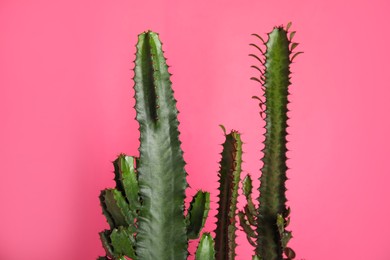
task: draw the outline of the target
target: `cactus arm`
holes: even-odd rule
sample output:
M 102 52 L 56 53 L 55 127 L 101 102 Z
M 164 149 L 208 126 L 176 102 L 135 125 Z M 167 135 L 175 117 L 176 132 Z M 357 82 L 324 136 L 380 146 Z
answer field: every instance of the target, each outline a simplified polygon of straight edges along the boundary
M 208 192 L 198 191 L 196 195 L 193 198 L 190 204 L 189 210 L 186 218 L 187 222 L 187 235 L 188 239 L 194 239 L 198 238 L 201 231 L 205 223 L 209 211 L 210 199 L 210 195 Z
M 126 198 L 128 202 L 131 211 L 135 214 L 137 210 L 138 210 L 140 206 L 139 197 L 139 190 L 137 177 L 135 169 L 135 160 L 137 159 L 131 156 L 127 156 L 124 154 L 120 154 L 114 162 L 114 171 L 115 175 L 116 189 L 120 190 Z
M 110 238 L 110 230 L 106 230 L 99 233 L 99 234 L 102 244 L 107 256 L 111 258 L 115 257 L 114 256 L 113 247 L 112 249 Z
M 247 175 L 242 182 L 242 187 L 243 193 L 245 196 L 247 204 L 244 207 L 244 211 L 249 223 L 254 226 L 256 225 L 256 221 L 257 211 L 252 198 L 252 188 L 253 188 L 252 184 L 252 180 L 250 176 L 251 175 Z
M 288 29 L 281 27 L 275 27 L 273 31 L 268 34 L 269 38 L 265 44 L 266 46 L 264 66 L 264 72 L 260 78 L 264 88 L 265 104 L 265 108 L 262 112 L 265 114 L 266 128 L 263 153 L 263 166 L 261 170 L 259 208 L 257 220 L 257 231 L 258 235 L 256 253 L 261 259 L 274 260 L 278 260 L 283 259 L 283 253 L 280 234 L 278 230 L 277 221 L 278 214 L 286 214 L 286 206 L 285 183 L 287 179 L 286 174 L 287 169 L 286 160 L 287 146 L 286 148 L 288 100 L 288 88 L 290 84 L 290 69 L 292 49 L 298 45 L 291 42 L 288 36 Z
M 204 233 L 202 236 L 197 249 L 196 252 L 195 259 L 198 260 L 214 260 L 215 258 L 214 241 L 210 234 L 208 233 Z
M 132 231 L 127 229 L 123 227 L 119 227 L 118 229 L 114 229 L 110 235 L 111 241 L 112 246 L 115 257 L 120 257 L 125 255 L 133 259 L 137 259 L 136 258 L 134 247 L 135 243 Z
M 248 241 L 253 247 L 256 247 L 256 242 L 255 244 L 254 240 L 257 236 L 256 232 L 255 231 L 247 219 L 247 217 L 243 211 L 239 211 L 238 214 L 240 225 L 245 233 Z
M 138 179 L 142 204 L 139 212 L 136 242 L 136 253 L 139 259 L 147 260 L 162 259 L 185 259 L 187 255 L 187 238 L 186 225 L 184 217 L 184 208 L 185 188 L 187 187 L 185 165 L 182 155 L 183 153 L 180 147 L 176 104 L 171 87 L 170 74 L 161 47 L 161 43 L 156 33 L 148 31 L 139 35 L 138 40 L 135 67 L 134 85 L 136 103 L 135 107 L 140 128 L 140 157 L 137 165 Z
M 216 249 L 216 259 L 226 259 L 233 260 L 235 257 L 236 219 L 235 217 L 236 213 L 236 208 L 238 193 L 238 187 L 240 178 L 241 168 L 242 143 L 239 132 L 233 131 L 227 135 L 225 133 L 226 140 L 223 145 L 222 160 L 221 158 L 219 175 L 220 179 L 219 196 L 217 222 L 215 243 Z
M 107 189 L 102 191 L 100 197 L 102 205 L 103 211 L 106 216 L 111 228 L 112 229 L 116 227 L 123 226 L 133 225 L 135 216 L 133 214 L 130 210 L 129 206 L 126 201 L 121 192 L 116 189 Z

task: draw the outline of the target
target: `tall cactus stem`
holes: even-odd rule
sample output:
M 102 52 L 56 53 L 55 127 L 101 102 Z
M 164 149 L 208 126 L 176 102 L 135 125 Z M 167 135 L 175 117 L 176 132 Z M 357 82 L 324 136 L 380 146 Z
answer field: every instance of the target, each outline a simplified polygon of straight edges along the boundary
M 268 39 L 265 43 L 266 50 L 264 54 L 265 60 L 264 66 L 263 81 L 265 103 L 265 107 L 262 112 L 265 116 L 266 128 L 262 161 L 263 165 L 261 169 L 259 207 L 257 221 L 257 231 L 258 235 L 257 240 L 256 254 L 262 259 L 271 260 L 279 260 L 283 259 L 283 250 L 281 233 L 279 231 L 277 223 L 279 214 L 285 216 L 287 211 L 286 204 L 286 190 L 285 183 L 287 179 L 286 175 L 287 167 L 286 162 L 287 142 L 286 138 L 287 134 L 287 124 L 288 100 L 290 80 L 290 67 L 292 50 L 298 45 L 291 42 L 288 36 L 288 27 L 292 25 L 290 23 L 286 28 L 280 27 L 275 27 L 272 32 L 268 34 Z
M 215 241 L 216 255 L 216 260 L 234 260 L 235 256 L 236 240 L 236 215 L 238 191 L 238 187 L 240 179 L 242 158 L 242 143 L 240 135 L 237 131 L 233 131 L 227 135 L 223 126 L 222 128 L 225 134 L 226 139 L 223 145 L 222 160 L 221 158 L 219 175 L 220 179 L 219 196 L 217 220 L 217 227 L 215 231 L 216 235 Z
M 142 205 L 139 212 L 136 242 L 136 253 L 139 259 L 148 260 L 160 259 L 165 260 L 185 259 L 187 255 L 187 242 L 186 225 L 184 217 L 184 208 L 185 188 L 187 187 L 185 166 L 180 145 L 176 104 L 171 86 L 170 76 L 161 46 L 162 45 L 156 33 L 149 31 L 139 35 L 138 40 L 135 64 L 135 80 L 136 117 L 140 126 L 140 155 L 137 170 Z

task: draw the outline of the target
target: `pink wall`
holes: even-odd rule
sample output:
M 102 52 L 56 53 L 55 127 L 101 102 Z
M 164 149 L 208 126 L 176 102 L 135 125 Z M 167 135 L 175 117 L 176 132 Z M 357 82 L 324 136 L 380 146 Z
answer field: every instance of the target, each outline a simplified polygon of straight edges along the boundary
M 252 50 L 248 45 L 253 39 L 251 33 L 264 35 L 274 27 L 292 21 L 300 51 L 304 51 L 293 66 L 291 109 L 288 195 L 292 213 L 293 246 L 299 259 L 314 260 L 374 259 L 390 260 L 388 246 L 390 198 L 389 139 L 389 64 L 389 2 L 384 0 L 328 1 L 172 1 L 34 0 L 1 0 L 0 5 L 0 141 L 1 175 L 0 260 L 26 259 L 37 260 L 94 259 L 103 252 L 97 233 L 107 227 L 97 197 L 102 188 L 113 186 L 111 162 L 120 151 L 137 155 L 137 124 L 134 120 L 132 71 L 137 33 L 150 29 L 160 32 L 171 69 L 173 85 L 178 101 L 181 136 L 191 186 L 190 195 L 200 188 L 213 191 L 212 199 L 216 202 L 217 170 L 223 136 L 218 124 L 239 130 L 245 143 L 243 171 L 258 175 L 262 123 L 258 114 L 258 105 L 250 97 L 259 93 L 259 86 L 248 79 L 255 73 L 248 68 L 254 62 L 248 55 Z M 240 238 L 237 259 L 249 259 L 250 249 L 244 238 Z M 207 230 L 213 230 L 215 219 L 209 218 Z

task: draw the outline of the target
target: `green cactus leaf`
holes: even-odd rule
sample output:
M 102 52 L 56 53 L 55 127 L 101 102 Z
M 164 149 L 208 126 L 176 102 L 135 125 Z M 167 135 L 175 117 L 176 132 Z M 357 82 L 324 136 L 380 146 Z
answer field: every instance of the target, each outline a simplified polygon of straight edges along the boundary
M 127 256 L 133 259 L 134 260 L 137 258 L 136 257 L 134 249 L 135 242 L 132 231 L 130 231 L 123 227 L 119 227 L 118 229 L 114 229 L 111 234 L 110 237 L 113 250 L 115 257 Z
M 294 259 L 296 256 L 295 252 L 290 248 L 289 249 L 288 247 L 284 249 L 284 253 L 286 256 L 288 260 Z
M 292 42 L 290 51 L 292 51 L 300 44 L 298 43 L 293 43 Z
M 258 82 L 262 84 L 262 81 L 259 79 L 255 77 L 251 77 L 250 80 L 253 80 Z
M 256 34 L 252 34 L 252 36 L 254 36 L 261 40 L 264 45 L 266 43 L 262 37 L 260 35 Z
M 162 49 L 162 45 L 156 33 L 149 31 L 139 35 L 138 39 L 134 73 L 136 108 L 136 118 L 140 126 L 140 155 L 137 165 L 138 180 L 142 205 L 139 212 L 136 242 L 136 253 L 139 259 L 148 260 L 166 260 L 185 259 L 187 255 L 187 232 L 184 214 L 184 206 L 185 190 L 187 186 L 186 175 L 184 168 L 185 164 L 180 146 L 176 104 L 171 86 L 170 75 Z
M 209 233 L 204 233 L 201 238 L 197 249 L 196 252 L 195 259 L 198 260 L 213 260 L 215 259 L 214 242 L 214 241 L 212 237 Z
M 103 199 L 104 207 L 106 211 L 109 215 L 114 227 L 123 226 L 133 225 L 135 216 L 130 210 L 129 206 L 126 201 L 121 192 L 115 189 L 107 189 L 102 191 L 101 198 Z
M 250 67 L 255 69 L 262 74 L 263 74 L 263 71 L 257 66 L 253 65 Z
M 249 54 L 250 57 L 252 57 L 256 59 L 261 63 L 263 63 L 263 62 L 257 55 L 253 54 Z
M 125 195 L 129 205 L 131 211 L 135 212 L 139 209 L 140 205 L 139 200 L 139 189 L 138 182 L 135 170 L 135 158 L 131 156 L 126 156 L 125 154 L 121 154 L 114 162 L 115 176 L 116 186 L 118 190 L 122 191 L 123 195 Z
M 291 57 L 291 61 L 292 63 L 294 59 L 299 55 L 303 53 L 304 52 L 298 52 L 294 53 L 295 54 Z
M 244 178 L 244 179 L 242 182 L 242 187 L 243 193 L 245 196 L 247 203 L 247 204 L 244 209 L 245 213 L 246 214 L 251 225 L 255 225 L 253 223 L 257 215 L 257 211 L 255 206 L 253 202 L 252 196 L 252 191 L 253 187 L 252 184 L 252 180 L 249 174 Z
M 187 216 L 187 235 L 188 239 L 194 239 L 198 238 L 201 231 L 204 225 L 208 215 L 210 203 L 210 195 L 208 192 L 198 191 L 196 195 L 194 196 L 189 208 Z
M 250 44 L 249 45 L 256 48 L 260 53 L 264 54 L 264 51 L 258 46 L 252 43 Z
M 292 236 L 292 232 L 290 231 L 286 231 L 284 232 L 283 233 L 281 239 L 281 243 L 283 248 L 286 248 L 289 241 L 291 240 Z
M 261 260 L 261 257 L 256 255 L 255 254 L 252 258 L 252 260 Z
M 221 124 L 219 125 L 223 132 L 225 136 L 226 134 L 226 128 Z
M 289 22 L 287 25 L 285 30 L 286 32 L 289 31 L 290 27 L 292 26 L 292 22 Z
M 230 134 L 225 135 L 226 139 L 223 145 L 222 158 L 220 164 L 220 169 L 219 174 L 220 180 L 218 209 L 216 235 L 215 241 L 216 247 L 216 259 L 226 259 L 233 260 L 235 257 L 235 252 L 236 244 L 235 240 L 236 236 L 236 208 L 238 193 L 238 187 L 240 179 L 242 157 L 242 144 L 240 134 L 233 130 Z
M 296 31 L 294 31 L 290 33 L 289 38 L 290 43 L 294 37 L 296 33 Z

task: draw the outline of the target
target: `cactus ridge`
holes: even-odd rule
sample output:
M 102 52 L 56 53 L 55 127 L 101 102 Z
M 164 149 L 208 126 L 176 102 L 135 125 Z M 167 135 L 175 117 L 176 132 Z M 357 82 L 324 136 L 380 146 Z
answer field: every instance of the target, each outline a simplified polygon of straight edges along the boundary
M 217 219 L 217 226 L 215 231 L 216 235 L 215 239 L 216 259 L 226 259 L 233 260 L 235 257 L 235 252 L 236 244 L 235 240 L 236 236 L 236 218 L 235 220 L 237 206 L 238 188 L 240 179 L 242 158 L 242 143 L 240 135 L 237 131 L 231 131 L 227 136 L 224 127 L 222 127 L 226 139 L 223 145 L 222 158 L 220 164 L 219 178 L 220 177 L 219 197 Z

